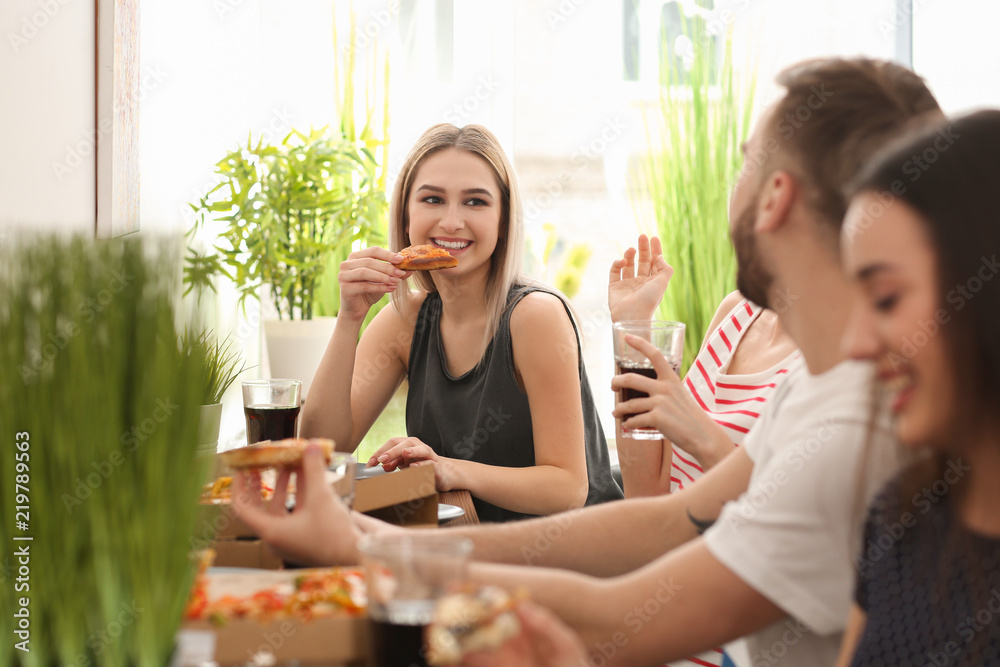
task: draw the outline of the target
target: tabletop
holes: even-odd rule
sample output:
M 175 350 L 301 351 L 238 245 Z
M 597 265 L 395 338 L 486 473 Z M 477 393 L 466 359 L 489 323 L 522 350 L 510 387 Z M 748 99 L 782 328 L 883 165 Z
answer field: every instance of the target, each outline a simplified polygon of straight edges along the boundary
M 442 527 L 450 527 L 474 525 L 478 525 L 479 521 L 477 513 L 474 506 L 470 492 L 467 490 L 455 490 L 439 493 L 439 504 L 446 504 L 458 506 L 464 510 L 465 515 L 441 524 Z

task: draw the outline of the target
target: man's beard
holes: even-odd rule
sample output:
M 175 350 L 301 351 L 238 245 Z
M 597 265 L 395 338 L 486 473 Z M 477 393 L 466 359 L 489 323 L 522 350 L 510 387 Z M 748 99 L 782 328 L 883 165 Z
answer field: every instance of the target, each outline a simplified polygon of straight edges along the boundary
M 737 271 L 736 278 L 737 288 L 747 299 L 764 308 L 770 308 L 768 294 L 774 279 L 764 266 L 757 245 L 754 231 L 756 203 L 754 202 L 745 209 L 738 217 L 731 233 L 731 237 L 737 260 Z

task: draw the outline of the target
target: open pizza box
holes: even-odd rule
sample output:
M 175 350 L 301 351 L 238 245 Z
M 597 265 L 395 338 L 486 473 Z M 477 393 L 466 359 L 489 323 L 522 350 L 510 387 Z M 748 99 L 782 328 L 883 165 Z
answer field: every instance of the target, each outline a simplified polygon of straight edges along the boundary
M 365 615 L 357 616 L 344 611 L 333 615 L 304 621 L 297 618 L 279 618 L 263 623 L 253 619 L 232 619 L 221 623 L 202 620 L 185 622 L 179 636 L 179 647 L 187 665 L 213 661 L 219 665 L 274 664 L 269 655 L 279 664 L 289 661 L 346 667 L 364 666 L 367 649 L 367 623 Z M 244 598 L 277 585 L 290 585 L 303 570 L 272 572 L 214 572 L 210 568 L 206 575 L 208 599 L 215 600 L 225 595 Z
M 438 499 L 432 466 L 419 466 L 356 480 L 354 509 L 394 524 L 406 526 L 437 526 Z M 203 504 L 204 513 L 196 528 L 195 538 L 196 546 L 210 546 L 217 552 L 215 565 L 227 567 L 281 568 L 281 560 L 259 539 L 254 531 L 234 514 L 228 502 L 216 501 L 210 504 Z
M 417 466 L 368 477 L 361 475 L 356 479 L 354 509 L 396 525 L 409 526 L 438 526 L 438 501 L 433 466 Z

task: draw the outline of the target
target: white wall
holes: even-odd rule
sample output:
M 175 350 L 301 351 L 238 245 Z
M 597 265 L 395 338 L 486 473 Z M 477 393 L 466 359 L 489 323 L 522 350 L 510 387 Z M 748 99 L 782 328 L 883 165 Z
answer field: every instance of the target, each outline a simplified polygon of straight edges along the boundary
M 913 20 L 914 38 L 914 69 L 925 78 L 947 113 L 956 113 L 986 106 L 1000 108 L 1000 51 L 997 47 L 997 27 L 1000 23 L 1000 3 L 990 0 L 914 0 Z
M 0 228 L 39 227 L 94 233 L 96 216 L 95 105 L 95 20 L 93 3 L 82 0 L 5 0 L 0 6 L 0 89 L 3 101 L 0 105 L 3 156 L 0 160 Z

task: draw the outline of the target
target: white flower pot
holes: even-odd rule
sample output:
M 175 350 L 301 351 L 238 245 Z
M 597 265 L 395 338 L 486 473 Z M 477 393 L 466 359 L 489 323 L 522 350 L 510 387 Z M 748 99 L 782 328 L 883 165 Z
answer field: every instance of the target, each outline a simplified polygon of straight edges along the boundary
M 197 455 L 211 460 L 205 464 L 206 482 L 211 482 L 220 474 L 219 465 L 216 461 L 216 456 L 220 434 L 222 411 L 222 402 L 200 406 Z
M 264 324 L 270 368 L 270 378 L 281 378 L 298 379 L 302 381 L 302 397 L 306 396 L 310 385 L 331 337 L 336 323 L 336 317 L 321 317 L 310 320 L 265 320 Z

